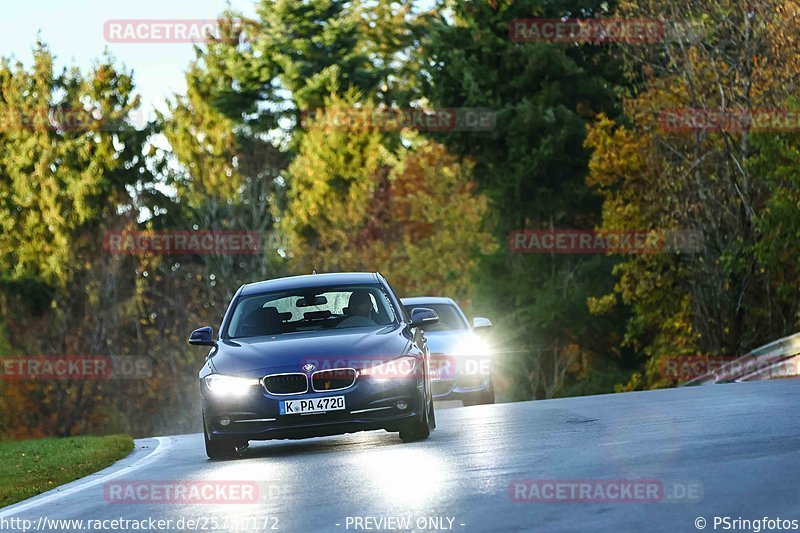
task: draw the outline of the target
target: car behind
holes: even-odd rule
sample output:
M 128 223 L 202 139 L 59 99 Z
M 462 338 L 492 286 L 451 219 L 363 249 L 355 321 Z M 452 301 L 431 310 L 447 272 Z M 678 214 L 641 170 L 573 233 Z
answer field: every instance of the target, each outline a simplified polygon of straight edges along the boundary
M 492 377 L 493 358 L 491 349 L 481 332 L 487 331 L 492 325 L 488 318 L 476 317 L 471 325 L 455 301 L 446 297 L 426 297 L 403 298 L 402 302 L 408 314 L 419 308 L 432 309 L 440 319 L 435 323 L 424 327 L 425 335 L 431 352 L 432 382 L 434 400 L 461 400 L 464 406 L 494 403 L 495 398 Z

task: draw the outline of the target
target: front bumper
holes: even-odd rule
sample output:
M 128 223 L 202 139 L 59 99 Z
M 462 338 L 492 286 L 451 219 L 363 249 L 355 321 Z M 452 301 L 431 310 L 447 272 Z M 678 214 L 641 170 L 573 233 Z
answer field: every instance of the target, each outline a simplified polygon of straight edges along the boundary
M 218 437 L 235 437 L 242 440 L 296 439 L 382 429 L 396 432 L 404 422 L 422 415 L 424 403 L 424 381 L 415 378 L 395 379 L 376 379 L 369 377 L 359 377 L 353 385 L 347 389 L 330 392 L 315 392 L 293 395 L 272 395 L 262 387 L 253 387 L 246 396 L 235 398 L 216 398 L 201 384 L 204 422 L 209 436 Z M 280 415 L 279 402 L 288 400 L 322 398 L 332 396 L 345 396 L 345 410 L 316 414 L 302 414 Z M 231 422 L 226 426 L 219 423 L 224 417 Z M 400 409 L 397 405 L 399 401 L 405 403 L 405 409 Z
M 462 375 L 447 379 L 432 380 L 432 392 L 434 400 L 440 401 L 455 400 L 461 400 L 465 396 L 469 396 L 482 393 L 491 387 L 491 375 L 476 375 Z

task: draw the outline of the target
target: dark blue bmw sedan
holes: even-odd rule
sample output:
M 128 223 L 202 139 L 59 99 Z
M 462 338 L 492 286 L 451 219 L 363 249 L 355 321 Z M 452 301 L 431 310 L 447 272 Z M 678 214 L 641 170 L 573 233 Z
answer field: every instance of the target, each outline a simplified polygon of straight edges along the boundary
M 434 310 L 416 307 L 410 317 L 383 276 L 377 273 L 337 273 L 290 277 L 243 285 L 234 296 L 223 319 L 218 339 L 214 338 L 212 327 L 192 331 L 189 344 L 212 346 L 200 376 L 206 452 L 213 459 L 233 457 L 252 440 L 292 439 L 380 429 L 399 433 L 403 442 L 425 439 L 436 426 L 429 369 L 430 357 L 422 329 L 439 321 Z

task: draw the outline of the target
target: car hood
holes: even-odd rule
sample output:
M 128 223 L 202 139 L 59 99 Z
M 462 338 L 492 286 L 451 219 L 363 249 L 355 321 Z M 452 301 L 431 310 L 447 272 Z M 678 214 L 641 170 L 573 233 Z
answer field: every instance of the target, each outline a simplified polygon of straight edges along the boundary
M 408 353 L 411 344 L 409 334 L 402 326 L 392 325 L 381 329 L 359 328 L 294 333 L 279 335 L 220 341 L 217 353 L 211 358 L 211 368 L 218 373 L 243 376 L 258 377 L 271 373 L 301 372 L 304 364 L 311 363 L 319 369 L 349 366 L 360 369 L 364 360 L 389 360 Z

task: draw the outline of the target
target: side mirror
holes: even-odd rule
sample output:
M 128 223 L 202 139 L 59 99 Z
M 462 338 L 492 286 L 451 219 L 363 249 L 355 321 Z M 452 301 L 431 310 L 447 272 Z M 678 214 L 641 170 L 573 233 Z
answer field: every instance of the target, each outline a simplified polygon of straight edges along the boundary
M 190 345 L 201 346 L 216 346 L 216 342 L 213 338 L 213 329 L 210 327 L 204 327 L 195 330 L 192 332 L 188 341 Z
M 473 329 L 489 328 L 492 327 L 492 323 L 489 319 L 482 317 L 475 317 L 473 321 Z
M 419 327 L 424 329 L 425 326 L 429 326 L 439 322 L 439 317 L 434 310 L 427 308 L 413 308 L 410 314 L 411 318 L 410 327 Z

